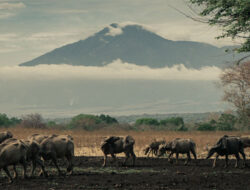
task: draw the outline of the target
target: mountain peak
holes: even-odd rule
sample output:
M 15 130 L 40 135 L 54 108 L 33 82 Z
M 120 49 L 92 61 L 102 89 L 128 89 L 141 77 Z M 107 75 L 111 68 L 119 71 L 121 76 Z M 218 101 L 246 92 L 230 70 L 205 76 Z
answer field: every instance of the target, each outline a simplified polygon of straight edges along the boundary
M 112 23 L 100 31 L 84 40 L 79 41 L 56 49 L 30 61 L 20 64 L 22 66 L 33 66 L 41 64 L 65 64 L 91 66 L 102 66 L 106 63 L 110 63 L 114 60 L 119 59 L 125 62 L 141 65 L 145 65 L 153 68 L 166 67 L 166 66 L 171 67 L 177 64 L 183 64 L 187 67 L 192 68 L 200 68 L 206 66 L 219 66 L 224 62 L 233 58 L 231 57 L 221 55 L 225 54 L 222 49 L 203 43 L 184 41 L 174 41 L 168 40 L 145 28 L 144 26 L 132 23 Z

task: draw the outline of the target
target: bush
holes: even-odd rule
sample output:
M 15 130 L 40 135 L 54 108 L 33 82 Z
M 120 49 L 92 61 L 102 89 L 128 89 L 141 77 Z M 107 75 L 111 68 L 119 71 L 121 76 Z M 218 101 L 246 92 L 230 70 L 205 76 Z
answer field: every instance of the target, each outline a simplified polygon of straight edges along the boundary
M 216 130 L 216 126 L 215 126 L 210 123 L 203 123 L 199 124 L 199 125 L 197 129 L 199 131 L 215 131 Z
M 105 115 L 101 114 L 99 117 L 101 120 L 108 124 L 115 124 L 119 122 L 114 118 L 110 117 L 109 115 Z
M 151 118 L 140 118 L 142 119 L 137 119 L 135 123 L 136 126 L 145 125 L 154 126 L 158 126 L 159 124 L 158 120 Z
M 188 128 L 183 125 L 179 127 L 175 130 L 180 131 L 188 131 Z
M 44 120 L 40 114 L 36 113 L 34 114 L 29 114 L 25 116 L 22 117 L 22 119 L 21 126 L 24 127 L 31 128 L 35 128 L 39 129 L 46 128 L 46 126 L 44 122 Z
M 179 125 L 183 126 L 184 125 L 184 121 L 183 118 L 179 117 L 170 117 L 172 118 L 168 118 L 164 120 L 161 120 L 160 123 L 162 125 L 166 125 L 171 124 L 177 126 L 181 126 Z
M 58 126 L 57 125 L 55 121 L 48 121 L 46 125 L 50 128 L 54 128 Z
M 5 114 L 0 114 L 0 127 L 8 127 L 16 125 L 20 123 L 21 123 L 21 119 L 15 118 L 16 117 L 8 118 L 9 117 Z
M 103 122 L 102 121 L 98 116 L 90 115 L 80 114 L 76 116 L 72 118 L 72 119 L 68 127 L 69 129 L 73 129 L 78 128 L 88 130 L 93 130 L 101 127 L 98 125 Z
M 217 123 L 217 129 L 223 131 L 230 131 L 235 130 L 234 126 L 237 121 L 237 120 L 236 116 L 235 116 L 231 114 L 221 114 L 221 115 Z

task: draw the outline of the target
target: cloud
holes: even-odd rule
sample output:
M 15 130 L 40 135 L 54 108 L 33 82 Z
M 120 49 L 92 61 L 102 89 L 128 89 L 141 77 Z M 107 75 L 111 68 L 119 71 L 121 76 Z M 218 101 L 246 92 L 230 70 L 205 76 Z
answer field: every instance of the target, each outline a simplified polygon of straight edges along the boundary
M 24 3 L 20 2 L 18 3 L 0 3 L 0 10 L 12 10 L 24 8 L 26 7 Z
M 76 9 L 65 9 L 63 10 L 56 10 L 50 11 L 50 13 L 61 14 L 83 14 L 88 13 L 88 10 Z
M 40 65 L 33 67 L 6 66 L 0 67 L 0 80 L 63 80 L 73 80 L 84 79 L 99 80 L 118 79 L 151 80 L 189 80 L 191 81 L 196 80 L 209 81 L 218 80 L 218 76 L 220 75 L 221 71 L 218 67 L 205 67 L 199 70 L 186 68 L 184 65 L 177 65 L 170 68 L 167 67 L 163 68 L 150 68 L 146 66 L 140 66 L 133 64 L 129 63 L 125 63 L 118 59 L 103 67 L 83 66 L 57 65 Z
M 16 10 L 21 9 L 26 7 L 24 3 L 21 2 L 17 3 L 13 3 L 3 2 L 5 3 L 0 3 L 0 19 L 7 19 L 7 18 L 15 16 L 17 14 L 16 11 Z
M 104 35 L 110 36 L 114 36 L 121 35 L 123 32 L 122 27 L 120 25 L 116 24 L 112 24 L 108 26 L 109 32 Z

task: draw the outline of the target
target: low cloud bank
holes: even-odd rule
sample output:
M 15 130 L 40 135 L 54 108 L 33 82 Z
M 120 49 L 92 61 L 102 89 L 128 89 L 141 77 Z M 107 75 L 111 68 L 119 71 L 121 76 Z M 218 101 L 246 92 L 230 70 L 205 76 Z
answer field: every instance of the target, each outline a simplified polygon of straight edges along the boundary
M 113 62 L 102 67 L 86 66 L 55 65 L 40 65 L 32 67 L 8 66 L 0 66 L 0 80 L 55 80 L 59 79 L 60 80 L 91 79 L 95 80 L 116 79 L 127 79 L 150 80 L 203 80 L 208 81 L 217 80 L 221 72 L 221 69 L 214 67 L 205 67 L 199 70 L 186 68 L 184 65 L 176 65 L 170 68 L 169 67 L 161 68 L 152 68 L 145 66 L 139 66 L 134 64 L 122 62 L 120 59 L 118 59 L 113 61 Z

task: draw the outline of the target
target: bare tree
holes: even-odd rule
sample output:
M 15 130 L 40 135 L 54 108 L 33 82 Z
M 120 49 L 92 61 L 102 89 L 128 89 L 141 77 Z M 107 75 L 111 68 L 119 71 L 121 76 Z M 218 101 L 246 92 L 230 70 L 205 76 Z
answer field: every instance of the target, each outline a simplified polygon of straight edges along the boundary
M 250 61 L 247 61 L 239 65 L 234 65 L 225 69 L 224 70 L 220 77 L 222 86 L 224 91 L 224 95 L 223 100 L 228 102 L 232 104 L 237 110 L 239 117 L 242 122 L 244 126 L 250 127 L 249 125 L 250 119 L 250 112 L 249 114 L 250 108 Z
M 22 121 L 21 125 L 24 127 L 33 128 L 45 128 L 45 123 L 44 125 L 43 119 L 41 115 L 37 113 L 33 114 L 29 114 L 22 117 Z

